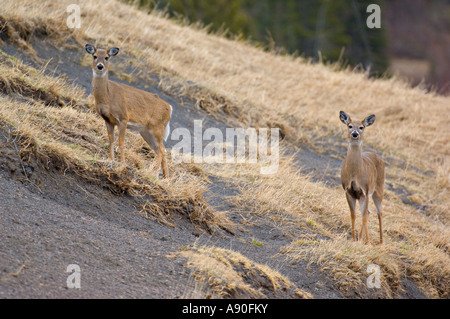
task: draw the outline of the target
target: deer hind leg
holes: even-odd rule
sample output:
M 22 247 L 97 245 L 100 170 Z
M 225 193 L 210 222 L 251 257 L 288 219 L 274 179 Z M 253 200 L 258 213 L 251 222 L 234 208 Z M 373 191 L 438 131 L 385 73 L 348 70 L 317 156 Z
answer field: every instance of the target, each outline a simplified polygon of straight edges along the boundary
M 141 130 L 140 133 L 141 135 L 147 143 L 153 150 L 157 155 L 158 151 L 159 147 L 155 137 L 151 130 Z
M 108 135 L 109 143 L 109 154 L 110 160 L 114 161 L 114 150 L 113 146 L 114 140 L 114 132 L 115 126 L 109 122 L 107 121 L 105 121 L 106 126 Z
M 158 149 L 157 160 L 157 164 L 156 171 L 159 172 L 159 168 L 161 167 L 162 168 L 163 176 L 164 178 L 168 178 L 168 171 L 166 159 L 165 154 L 165 148 L 162 139 L 160 139 L 158 143 L 159 147 Z
M 166 160 L 165 155 L 165 149 L 162 141 L 161 139 L 159 143 L 155 136 L 152 132 L 151 130 L 145 130 L 140 132 L 145 141 L 146 141 L 155 152 L 157 155 L 157 173 L 159 170 L 160 163 L 163 171 L 163 175 L 166 179 L 168 177 L 168 173 Z
M 352 234 L 352 240 L 355 241 L 356 241 L 355 234 L 355 212 L 356 200 L 350 194 L 346 192 L 346 196 L 350 211 L 351 215 Z
M 368 219 L 369 215 L 368 206 L 368 197 L 366 196 L 362 196 L 359 201 L 362 215 L 362 223 L 361 230 L 359 236 L 359 241 L 363 241 L 364 232 L 366 236 L 366 244 L 369 244 L 370 242 L 368 228 Z
M 382 209 L 381 205 L 382 201 L 382 197 L 380 196 L 376 193 L 374 193 L 372 197 L 372 198 L 377 210 L 377 212 L 379 223 L 380 240 L 380 244 L 384 243 L 383 242 L 383 238 L 382 221 Z
M 165 148 L 163 143 L 163 139 L 164 131 L 158 131 L 154 130 L 153 132 L 158 148 L 156 160 L 156 168 L 155 168 L 157 173 L 159 172 L 159 168 L 162 167 L 163 175 L 164 179 L 168 177 L 168 171 L 166 159 L 165 154 Z
M 166 158 L 165 149 L 163 142 L 161 140 L 159 152 L 161 155 L 161 163 L 162 167 L 163 175 L 164 178 L 168 178 L 168 170 Z

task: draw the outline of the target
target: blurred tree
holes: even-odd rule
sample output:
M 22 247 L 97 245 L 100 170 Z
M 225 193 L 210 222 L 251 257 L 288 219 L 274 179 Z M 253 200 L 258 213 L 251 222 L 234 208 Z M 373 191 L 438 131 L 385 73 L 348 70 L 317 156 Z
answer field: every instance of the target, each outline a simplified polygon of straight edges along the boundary
M 344 65 L 361 65 L 365 68 L 370 68 L 373 74 L 378 75 L 383 73 L 388 67 L 388 60 L 386 51 L 387 42 L 384 28 L 378 29 L 370 29 L 365 25 L 368 14 L 366 11 L 368 4 L 375 3 L 383 7 L 383 0 L 210 0 L 206 1 L 196 0 L 124 0 L 131 2 L 137 1 L 143 6 L 162 9 L 166 8 L 172 16 L 180 15 L 185 16 L 190 22 L 201 21 L 207 25 L 212 25 L 212 32 L 221 29 L 228 29 L 231 34 L 241 34 L 245 37 L 266 45 L 269 50 L 276 47 L 285 49 L 289 53 L 297 53 L 312 58 L 317 61 L 334 62 L 339 60 Z
M 389 67 L 387 52 L 387 40 L 385 28 L 377 29 L 369 29 L 366 24 L 368 13 L 366 12 L 368 4 L 377 3 L 382 9 L 384 5 L 383 0 L 244 0 L 243 8 L 251 18 L 253 32 L 249 36 L 261 41 L 266 41 L 268 35 L 271 41 L 284 48 L 290 53 L 297 52 L 314 59 L 333 62 L 340 60 L 344 64 L 356 65 L 360 64 L 365 68 L 371 68 L 372 74 L 380 75 Z
M 206 1 L 192 0 L 125 0 L 125 2 L 138 3 L 139 6 L 147 8 L 151 10 L 155 8 L 162 10 L 167 10 L 171 16 L 182 16 L 193 22 L 201 22 L 206 25 L 211 25 L 214 32 L 220 29 L 228 30 L 230 34 L 236 35 L 240 34 L 247 35 L 251 33 L 251 21 L 246 12 L 242 10 L 242 5 L 245 0 L 210 0 Z

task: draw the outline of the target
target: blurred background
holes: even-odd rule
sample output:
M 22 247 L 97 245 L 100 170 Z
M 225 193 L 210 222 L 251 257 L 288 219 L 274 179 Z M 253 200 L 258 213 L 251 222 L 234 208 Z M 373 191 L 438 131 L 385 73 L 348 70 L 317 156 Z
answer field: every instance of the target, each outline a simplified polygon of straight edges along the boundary
M 239 36 L 271 51 L 299 55 L 317 62 L 332 63 L 338 62 L 340 65 L 361 68 L 369 71 L 371 76 L 390 76 L 394 73 L 406 79 L 414 86 L 419 85 L 427 90 L 433 90 L 440 94 L 450 95 L 450 0 L 206 0 L 121 0 L 134 3 L 146 10 L 160 9 L 167 12 L 170 16 L 208 25 L 211 32 L 225 32 L 231 38 Z M 367 6 L 372 3 L 380 5 L 382 25 L 380 29 L 370 29 L 366 26 Z

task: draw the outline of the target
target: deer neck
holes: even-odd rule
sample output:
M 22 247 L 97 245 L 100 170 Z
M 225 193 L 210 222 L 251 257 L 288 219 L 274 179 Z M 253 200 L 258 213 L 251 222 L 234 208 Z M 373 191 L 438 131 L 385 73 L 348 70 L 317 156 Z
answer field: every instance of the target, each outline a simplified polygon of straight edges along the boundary
M 357 177 L 361 174 L 363 166 L 362 153 L 362 148 L 360 140 L 359 142 L 350 142 L 348 146 L 347 152 L 347 156 L 345 160 L 345 164 L 347 168 L 347 170 L 353 177 Z
M 109 104 L 109 93 L 108 82 L 109 84 L 108 77 L 108 72 L 105 72 L 103 76 L 101 76 L 97 75 L 94 70 L 93 73 L 93 80 L 92 78 L 93 93 L 96 105 L 98 106 L 102 104 Z

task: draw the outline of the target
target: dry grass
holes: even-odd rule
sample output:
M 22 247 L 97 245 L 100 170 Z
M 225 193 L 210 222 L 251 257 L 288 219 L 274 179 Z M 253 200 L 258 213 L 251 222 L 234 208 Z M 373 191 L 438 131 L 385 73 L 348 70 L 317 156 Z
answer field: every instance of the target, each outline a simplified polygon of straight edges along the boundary
M 98 4 L 93 0 L 79 1 L 82 14 L 82 29 L 69 29 L 64 23 L 67 18 L 66 8 L 70 1 L 49 2 L 46 6 L 27 0 L 22 0 L 23 6 L 18 8 L 15 1 L 3 1 L 3 17 L 12 27 L 25 25 L 40 30 L 51 24 L 66 38 L 69 33 L 75 40 L 92 39 L 100 45 L 117 45 L 126 53 L 137 58 L 133 63 L 146 66 L 161 74 L 164 88 L 174 87 L 179 94 L 188 94 L 197 99 L 199 105 L 214 114 L 220 111 L 236 116 L 244 125 L 258 127 L 276 126 L 282 128 L 282 134 L 294 141 L 308 141 L 313 144 L 317 140 L 330 135 L 343 135 L 337 113 L 342 108 L 356 117 L 365 117 L 369 112 L 377 114 L 377 124 L 367 138 L 369 144 L 383 150 L 385 156 L 400 158 L 408 165 L 439 174 L 439 189 L 433 181 L 426 185 L 434 194 L 426 197 L 430 202 L 442 187 L 449 189 L 449 178 L 448 145 L 450 141 L 449 118 L 440 113 L 449 106 L 449 99 L 431 94 L 425 94 L 418 88 L 412 89 L 405 83 L 395 78 L 388 80 L 367 80 L 364 74 L 346 70 L 337 72 L 332 68 L 321 65 L 313 65 L 300 58 L 270 54 L 241 41 L 230 41 L 220 36 L 208 34 L 206 30 L 174 23 L 157 12 L 148 15 L 136 9 L 113 0 L 104 3 L 109 9 L 99 13 L 97 9 Z M 187 81 L 196 82 L 196 87 L 186 85 Z M 51 21 L 47 21 L 48 16 L 52 17 Z
M 205 183 L 203 179 L 191 174 L 183 167 L 168 165 L 172 175 L 170 179 L 159 180 L 152 169 L 154 155 L 137 134 L 128 133 L 126 137 L 127 147 L 126 151 L 127 167 L 123 168 L 108 159 L 108 149 L 106 132 L 103 122 L 92 110 L 92 106 L 82 90 L 66 82 L 63 78 L 44 75 L 44 70 L 39 71 L 0 51 L 0 89 L 9 95 L 0 95 L 0 117 L 4 126 L 12 128 L 13 134 L 21 137 L 22 157 L 34 156 L 46 167 L 54 166 L 63 171 L 69 170 L 89 180 L 103 184 L 114 193 L 119 194 L 127 193 L 133 196 L 150 196 L 153 201 L 144 203 L 140 213 L 146 217 L 156 217 L 157 220 L 172 226 L 172 218 L 175 213 L 185 215 L 195 225 L 212 232 L 220 228 L 231 228 L 232 224 L 223 213 L 213 212 L 204 199 Z M 68 103 L 58 103 L 66 99 Z
M 307 299 L 312 298 L 311 294 L 296 288 L 296 286 L 287 278 L 268 266 L 253 262 L 246 257 L 239 253 L 231 250 L 216 247 L 198 246 L 179 252 L 178 255 L 187 259 L 187 266 L 192 269 L 192 274 L 198 281 L 207 283 L 210 292 L 205 292 L 207 297 L 232 298 L 257 298 L 280 297 L 280 296 Z
M 4 19 L 12 26 L 25 25 L 39 29 L 52 24 L 60 33 L 69 32 L 76 39 L 91 38 L 104 45 L 115 44 L 128 54 L 136 57 L 136 63 L 144 63 L 155 70 L 194 82 L 217 96 L 221 96 L 243 111 L 247 118 L 249 126 L 266 125 L 268 121 L 283 123 L 292 129 L 293 139 L 303 134 L 304 129 L 312 130 L 315 135 L 323 130 L 327 132 L 339 122 L 336 113 L 340 108 L 345 108 L 349 113 L 364 116 L 367 110 L 380 115 L 377 132 L 369 137 L 369 141 L 387 149 L 414 149 L 422 160 L 424 151 L 431 151 L 433 159 L 441 159 L 448 154 L 447 146 L 450 133 L 434 134 L 429 127 L 448 127 L 449 118 L 440 116 L 440 111 L 449 103 L 447 98 L 424 93 L 419 89 L 410 89 L 407 84 L 394 78 L 389 80 L 367 80 L 364 74 L 346 70 L 338 72 L 327 66 L 313 65 L 300 58 L 270 54 L 241 41 L 231 41 L 219 36 L 208 34 L 206 30 L 183 26 L 173 22 L 156 12 L 150 15 L 113 0 L 107 0 L 104 5 L 110 9 L 99 12 L 97 3 L 91 0 L 79 1 L 82 12 L 82 28 L 70 30 L 64 24 L 68 15 L 64 10 L 71 1 L 48 2 L 45 6 L 28 0 L 21 0 L 25 5 L 18 7 L 16 1 L 2 1 Z M 46 21 L 51 12 L 52 20 Z M 391 134 L 383 134 L 387 129 Z
M 352 242 L 350 234 L 351 230 L 350 216 L 342 189 L 331 189 L 320 183 L 314 182 L 293 169 L 292 159 L 282 159 L 276 176 L 267 177 L 261 176 L 256 169 L 252 177 L 248 170 L 246 178 L 242 179 L 241 197 L 231 199 L 243 212 L 249 211 L 272 220 L 272 225 L 284 231 L 296 232 L 297 239 L 283 250 L 283 254 L 294 260 L 305 259 L 312 263 L 318 264 L 334 278 L 337 288 L 345 290 L 365 290 L 366 269 L 369 264 L 376 264 L 381 267 L 383 278 L 383 295 L 389 297 L 396 296 L 402 289 L 400 283 L 402 279 L 413 278 L 426 294 L 433 297 L 445 297 L 448 293 L 450 281 L 450 235 L 447 219 L 443 219 L 441 215 L 427 216 L 421 211 L 405 205 L 393 192 L 387 191 L 383 207 L 384 245 L 378 245 L 379 232 L 377 217 L 371 216 L 369 220 L 369 232 L 373 244 L 367 246 Z
M 80 108 L 87 107 L 87 102 L 84 96 L 84 92 L 75 86 L 68 86 L 66 82 L 62 79 L 44 75 L 44 69 L 38 70 L 26 66 L 14 57 L 7 55 L 0 50 L 0 92 L 4 94 L 20 96 L 31 101 L 36 100 L 43 102 L 46 106 L 60 106 L 58 107 L 68 106 Z
M 108 10 L 98 10 L 98 3 L 92 0 L 79 1 L 82 12 L 82 29 L 67 29 L 65 8 L 72 1 L 42 2 L 22 0 L 19 7 L 16 1 L 2 0 L 1 23 L 8 23 L 8 37 L 25 47 L 31 30 L 45 30 L 51 26 L 57 30 L 53 38 L 62 42 L 69 36 L 79 43 L 92 40 L 98 44 L 118 46 L 130 56 L 135 57 L 133 63 L 159 73 L 162 88 L 194 98 L 199 106 L 214 115 L 223 114 L 248 127 L 280 127 L 283 135 L 291 142 L 306 142 L 324 148 L 323 140 L 341 141 L 344 129 L 338 119 L 338 111 L 343 109 L 353 116 L 361 118 L 371 113 L 377 114 L 377 121 L 367 134 L 367 143 L 391 160 L 387 170 L 387 181 L 397 186 L 405 186 L 412 194 L 409 200 L 427 207 L 426 213 L 403 204 L 397 194 L 387 190 L 384 203 L 385 244 L 381 246 L 363 246 L 349 241 L 350 219 L 342 190 L 329 188 L 313 182 L 293 168 L 292 159 L 282 157 L 278 173 L 274 176 L 260 176 L 258 165 L 201 165 L 207 173 L 232 179 L 244 184 L 241 197 L 231 199 L 250 213 L 266 216 L 282 228 L 299 228 L 298 238 L 282 252 L 294 261 L 300 258 L 319 264 L 334 278 L 340 289 L 359 289 L 369 263 L 378 264 L 382 270 L 383 296 L 395 296 L 401 289 L 400 281 L 405 278 L 413 279 L 429 297 L 447 297 L 450 289 L 449 226 L 449 165 L 450 118 L 445 116 L 450 104 L 449 98 L 428 94 L 397 79 L 367 80 L 365 74 L 348 70 L 337 71 L 333 66 L 314 65 L 302 59 L 268 53 L 241 41 L 232 41 L 217 35 L 208 34 L 206 30 L 171 21 L 156 11 L 149 15 L 113 0 L 106 0 L 102 3 Z M 98 118 L 75 107 L 57 108 L 36 102 L 32 110 L 26 105 L 1 96 L 1 116 L 33 138 L 41 150 L 54 149 L 79 165 L 109 165 L 106 159 L 106 135 Z M 182 167 L 168 162 L 173 178 L 167 181 L 156 181 L 144 173 L 138 176 L 151 184 L 161 187 L 170 193 L 197 198 L 204 189 L 201 182 Z M 130 168 L 142 173 L 149 158 L 142 151 L 142 141 L 133 135 L 127 135 L 131 146 L 127 152 Z M 199 264 L 203 257 L 211 261 L 213 250 L 202 248 L 189 254 L 199 272 L 208 278 L 215 278 Z M 63 129 L 74 128 L 81 132 L 91 131 L 92 144 L 84 145 L 83 138 L 56 141 L 52 136 L 70 137 Z M 377 238 L 378 226 L 373 215 L 368 223 L 371 238 Z M 143 208 L 142 214 L 162 216 L 163 212 L 148 205 Z M 55 96 L 72 97 L 78 93 L 59 91 L 54 84 Z M 87 103 L 82 96 L 75 98 L 74 105 Z M 0 83 L 8 83 L 9 76 L 0 78 Z M 83 119 L 89 118 L 89 125 Z
M 205 172 L 233 180 L 240 185 L 241 196 L 229 198 L 230 203 L 239 208 L 241 215 L 255 214 L 264 217 L 270 225 L 296 238 L 291 244 L 285 247 L 280 254 L 292 261 L 307 260 L 311 264 L 321 265 L 322 269 L 333 278 L 336 288 L 345 291 L 366 291 L 367 266 L 374 263 L 380 267 L 382 288 L 374 292 L 381 297 L 394 297 L 403 292 L 402 282 L 406 279 L 413 280 L 428 297 L 443 298 L 448 297 L 450 281 L 450 233 L 448 225 L 448 212 L 440 211 L 442 207 L 437 208 L 429 207 L 427 213 L 404 204 L 398 195 L 386 189 L 383 205 L 384 245 L 379 245 L 379 230 L 376 216 L 369 217 L 369 233 L 373 243 L 369 246 L 351 242 L 351 220 L 344 194 L 341 189 L 331 189 L 323 184 L 311 181 L 309 177 L 301 174 L 294 168 L 293 157 L 283 157 L 280 162 L 279 170 L 275 176 L 264 176 L 259 173 L 259 165 L 242 165 L 238 168 L 224 165 L 204 165 Z M 357 230 L 362 220 L 357 219 Z M 369 206 L 375 211 L 372 202 Z

